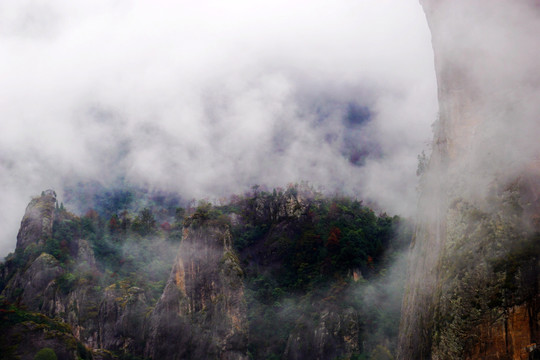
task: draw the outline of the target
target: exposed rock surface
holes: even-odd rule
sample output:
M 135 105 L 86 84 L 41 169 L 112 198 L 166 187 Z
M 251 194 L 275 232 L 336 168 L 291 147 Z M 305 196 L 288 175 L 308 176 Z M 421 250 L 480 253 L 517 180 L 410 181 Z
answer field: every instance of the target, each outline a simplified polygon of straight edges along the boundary
M 186 228 L 177 258 L 163 294 L 157 304 L 151 317 L 150 338 L 146 350 L 146 355 L 156 359 L 247 359 L 248 329 L 242 280 L 243 274 L 237 257 L 232 249 L 231 236 L 227 226 L 214 224 L 204 220 Z
M 54 218 L 54 214 L 56 201 L 56 193 L 52 190 L 47 190 L 42 193 L 42 195 L 31 200 L 26 209 L 25 214 L 22 220 L 20 229 L 17 236 L 17 248 L 25 249 L 31 244 L 43 244 L 46 239 L 51 237 Z
M 416 236 L 411 252 L 408 284 L 403 304 L 398 353 L 398 359 L 525 359 L 538 357 L 532 344 L 539 342 L 538 334 L 539 266 L 540 250 L 538 232 L 540 173 L 537 161 L 540 151 L 537 141 L 538 128 L 540 69 L 537 62 L 530 60 L 540 55 L 536 35 L 540 29 L 538 1 L 421 0 L 432 33 L 440 112 L 434 127 L 433 151 L 427 171 L 423 178 Z
M 347 310 L 325 308 L 320 311 L 318 318 L 315 319 L 304 316 L 299 319 L 289 338 L 283 358 L 289 360 L 311 359 L 316 360 L 334 359 L 360 352 L 358 340 L 360 337 L 360 326 L 359 315 L 352 309 Z
M 28 207 L 19 232 L 16 254 L 3 265 L 1 296 L 6 305 L 17 304 L 22 315 L 0 323 L 4 327 L 2 349 L 22 358 L 32 359 L 36 352 L 44 347 L 52 348 L 60 359 L 76 359 L 84 354 L 85 358 L 104 359 L 114 358 L 113 353 L 143 356 L 145 352 L 153 359 L 247 359 L 247 335 L 248 331 L 243 286 L 243 273 L 233 249 L 228 225 L 219 221 L 199 218 L 184 230 L 184 240 L 164 292 L 152 313 L 143 290 L 123 280 L 102 289 L 90 278 L 101 275 L 91 245 L 84 239 L 61 238 L 51 240 L 56 201 L 54 192 L 46 191 L 41 197 L 33 199 Z M 48 241 L 60 241 L 59 246 L 69 259 L 62 263 L 43 249 L 59 249 L 50 246 Z M 24 317 L 36 318 L 38 322 L 24 321 Z M 2 310 L 11 317 L 15 310 Z M 55 331 L 58 326 L 62 332 Z
M 9 299 L 16 299 L 33 310 L 39 312 L 47 301 L 46 293 L 49 288 L 54 285 L 56 278 L 61 275 L 63 271 L 58 261 L 52 255 L 43 253 L 35 259 L 25 271 L 20 271 L 15 274 L 2 293 L 5 296 Z
M 58 260 L 48 253 L 42 253 L 33 260 L 30 256 L 28 265 L 17 269 L 14 274 L 10 274 L 10 279 L 1 293 L 8 300 L 22 305 L 27 309 L 34 312 L 39 312 L 52 318 L 60 318 L 71 326 L 75 337 L 90 347 L 98 347 L 97 337 L 99 325 L 97 316 L 99 304 L 102 300 L 100 294 L 90 286 L 83 283 L 70 284 L 66 276 L 70 273 L 62 267 Z M 88 262 L 95 264 L 92 251 L 85 240 L 80 240 L 76 243 L 81 245 L 83 257 L 74 259 L 81 267 L 87 266 Z
M 531 313 L 526 304 L 506 309 L 507 313 L 494 322 L 485 322 L 475 328 L 475 336 L 482 340 L 474 343 L 469 349 L 464 359 L 468 360 L 479 359 L 504 359 L 519 360 L 533 358 L 538 358 L 538 354 L 534 355 L 536 348 L 535 344 L 531 344 L 531 331 L 530 322 L 539 320 L 530 318 Z
M 102 348 L 116 351 L 120 350 L 135 354 L 142 354 L 144 350 L 145 336 L 145 324 L 147 308 L 146 298 L 142 289 L 135 287 L 131 287 L 126 284 L 114 284 L 105 290 L 99 306 L 99 313 L 96 319 L 99 325 L 99 332 L 97 342 L 95 348 Z
M 246 359 L 251 358 L 318 359 L 351 358 L 372 350 L 375 345 L 363 347 L 367 319 L 362 320 L 360 303 L 339 301 L 344 292 L 353 291 L 342 277 L 334 286 L 297 302 L 284 296 L 285 292 L 268 276 L 254 276 L 249 272 L 246 280 L 244 270 L 278 268 L 291 259 L 283 254 L 283 240 L 292 247 L 301 226 L 314 221 L 308 210 L 316 201 L 292 187 L 278 194 L 258 193 L 243 200 L 241 215 L 224 213 L 204 202 L 189 216 L 176 223 L 177 231 L 183 230 L 182 240 L 167 238 L 167 228 L 162 234 L 149 223 L 147 237 L 129 227 L 122 228 L 116 215 L 106 224 L 95 211 L 79 218 L 52 202 L 54 192 L 46 192 L 31 202 L 21 228 L 18 248 L 0 266 L 0 330 L 5 337 L 0 342 L 0 355 L 30 359 L 43 348 L 52 348 L 60 359 L 106 360 L 131 358 L 142 359 Z M 268 232 L 243 253 L 243 268 L 233 247 L 231 231 L 240 238 L 258 226 L 262 229 L 271 226 Z M 154 256 L 157 252 L 148 252 L 155 245 L 167 251 L 173 248 L 178 257 Z M 305 253 L 313 252 L 310 243 L 319 246 L 320 237 L 310 236 Z M 390 341 L 378 349 L 385 356 L 390 356 Z M 250 343 L 248 334 L 250 330 L 259 337 Z M 241 221 L 251 221 L 258 225 L 241 227 Z M 249 317 L 256 320 L 248 322 L 247 300 L 251 302 Z M 52 228 L 35 226 L 48 223 L 52 219 Z M 253 286 L 244 294 L 244 282 Z M 149 271 L 141 277 L 140 271 Z

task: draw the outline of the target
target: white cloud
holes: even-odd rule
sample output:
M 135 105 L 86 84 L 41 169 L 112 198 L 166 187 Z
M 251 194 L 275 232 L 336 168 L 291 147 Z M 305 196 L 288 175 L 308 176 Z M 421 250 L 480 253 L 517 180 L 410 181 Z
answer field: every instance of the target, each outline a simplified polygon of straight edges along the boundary
M 429 34 L 422 10 L 415 0 L 262 1 L 134 2 L 128 0 L 80 2 L 64 1 L 10 0 L 0 3 L 0 116 L 2 124 L 0 135 L 1 202 L 5 204 L 0 211 L 0 255 L 13 249 L 19 222 L 29 197 L 48 187 L 59 187 L 65 177 L 87 177 L 105 180 L 118 174 L 126 174 L 129 180 L 180 191 L 185 197 L 213 197 L 243 190 L 255 183 L 277 186 L 304 179 L 330 190 L 340 190 L 379 202 L 388 212 L 407 212 L 415 206 L 415 159 L 431 136 L 430 125 L 436 116 L 436 94 Z M 377 145 L 379 152 L 361 167 L 351 164 L 343 153 L 346 134 L 358 136 L 358 141 Z M 373 117 L 364 130 L 352 129 L 343 121 L 350 103 L 369 107 Z

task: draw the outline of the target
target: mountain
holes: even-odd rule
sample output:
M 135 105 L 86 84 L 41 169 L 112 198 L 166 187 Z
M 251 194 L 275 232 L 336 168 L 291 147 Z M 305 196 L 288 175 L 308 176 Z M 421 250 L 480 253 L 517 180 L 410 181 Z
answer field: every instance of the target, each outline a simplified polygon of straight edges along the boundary
M 540 175 L 537 118 L 540 101 L 538 90 L 540 74 L 537 58 L 539 51 L 535 34 L 540 30 L 540 9 L 537 1 L 510 2 L 504 1 L 422 0 L 423 5 L 432 35 L 440 110 L 434 129 L 433 151 L 423 177 L 417 227 L 411 251 L 406 294 L 404 298 L 398 348 L 398 359 L 533 359 L 540 358 L 536 344 L 540 339 L 539 307 L 540 211 Z
M 34 359 L 38 352 L 53 351 L 59 359 L 355 359 L 369 356 L 387 358 L 395 348 L 402 287 L 390 290 L 382 284 L 400 277 L 386 275 L 387 267 L 409 243 L 407 232 L 398 233 L 398 228 L 409 229 L 399 218 L 375 213 L 359 201 L 342 197 L 325 197 L 304 184 L 269 192 L 258 187 L 218 207 L 202 200 L 196 207 L 170 209 L 171 201 L 142 196 L 143 207 L 135 206 L 138 198 L 121 191 L 130 201 L 119 207 L 117 192 L 108 190 L 81 215 L 71 213 L 59 202 L 54 191 L 48 190 L 31 200 L 22 219 L 16 249 L 0 266 L 0 327 L 5 335 L 0 342 L 0 358 Z

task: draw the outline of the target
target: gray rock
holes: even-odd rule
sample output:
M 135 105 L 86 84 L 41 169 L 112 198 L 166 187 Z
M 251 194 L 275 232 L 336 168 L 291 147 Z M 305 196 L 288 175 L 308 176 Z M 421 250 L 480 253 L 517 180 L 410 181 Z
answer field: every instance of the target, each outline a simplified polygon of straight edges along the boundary
M 199 226 L 192 226 L 185 229 L 185 234 L 175 263 L 163 294 L 157 304 L 151 317 L 149 339 L 146 349 L 146 355 L 156 359 L 247 359 L 248 329 L 242 279 L 243 275 L 238 259 L 231 246 L 231 236 L 227 226 L 214 225 L 206 223 Z
M 17 243 L 16 247 L 24 249 L 31 244 L 43 244 L 46 239 L 52 237 L 52 229 L 54 218 L 56 199 L 56 193 L 52 190 L 47 190 L 39 197 L 33 198 L 27 207 L 24 216 L 22 220 L 20 229 L 17 236 Z

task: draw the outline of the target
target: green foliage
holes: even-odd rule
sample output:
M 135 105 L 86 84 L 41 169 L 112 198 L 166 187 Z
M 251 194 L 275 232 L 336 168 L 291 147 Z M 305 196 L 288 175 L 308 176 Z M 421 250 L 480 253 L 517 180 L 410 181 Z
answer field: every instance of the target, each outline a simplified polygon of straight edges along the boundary
M 93 358 L 91 351 L 86 348 L 82 343 L 78 342 L 77 345 L 77 352 L 80 359 L 81 360 L 92 360 Z
M 200 201 L 197 207 L 191 216 L 184 218 L 184 226 L 199 227 L 203 225 L 223 226 L 227 226 L 229 222 L 228 218 L 224 215 L 223 215 L 222 211 L 215 207 L 210 203 L 206 201 Z
M 418 163 L 416 173 L 417 176 L 421 177 L 426 171 L 428 169 L 429 161 L 428 157 L 426 155 L 424 150 L 423 149 L 422 153 L 417 156 Z
M 54 256 L 58 260 L 64 263 L 71 259 L 71 257 L 69 253 L 69 249 L 65 240 L 61 240 L 54 238 L 50 238 L 52 239 L 47 239 L 44 249 L 45 252 L 50 254 Z
M 67 294 L 74 288 L 77 283 L 77 276 L 70 272 L 66 272 L 60 276 L 56 279 L 57 284 L 62 293 Z
M 158 198 L 156 203 L 148 202 L 149 206 L 144 208 L 132 220 L 132 215 L 124 210 L 106 217 L 93 209 L 88 210 L 84 216 L 78 217 L 70 213 L 61 206 L 57 206 L 55 219 L 51 238 L 47 239 L 43 247 L 29 246 L 25 249 L 19 249 L 8 257 L 2 267 L 9 267 L 8 277 L 1 277 L 0 291 L 6 286 L 11 276 L 15 273 L 12 269 L 22 268 L 43 251 L 56 257 L 64 271 L 56 280 L 59 290 L 66 295 L 78 286 L 86 285 L 95 288 L 103 288 L 117 281 L 127 280 L 134 286 L 143 288 L 150 303 L 157 301 L 166 283 L 182 232 L 183 210 L 179 210 L 175 215 L 176 203 L 169 203 L 166 199 Z M 95 263 L 82 262 L 78 259 L 79 247 L 79 239 L 87 240 L 93 252 Z M 165 223 L 169 221 L 173 224 L 170 229 L 157 226 L 155 211 Z M 167 209 L 159 209 L 157 201 L 166 206 L 174 206 L 172 213 Z M 102 205 L 107 203 L 107 197 L 103 196 L 100 201 Z M 175 245 L 170 245 L 170 240 L 175 241 Z M 110 205 L 109 210 L 117 207 Z M 129 201 L 134 204 L 134 198 Z M 110 210 L 104 212 L 110 214 Z
M 186 209 L 180 207 L 175 210 L 174 218 L 170 229 L 168 233 L 167 239 L 172 242 L 180 242 L 182 239 L 184 223 L 184 220 L 186 216 Z
M 239 217 L 232 228 L 234 245 L 246 267 L 246 296 L 250 329 L 250 352 L 254 358 L 269 358 L 282 355 L 291 332 L 296 327 L 301 316 L 310 319 L 316 319 L 322 306 L 353 308 L 365 320 L 367 331 L 361 334 L 367 338 L 359 339 L 371 350 L 378 344 L 365 339 L 375 336 L 393 343 L 397 342 L 397 325 L 399 321 L 399 301 L 391 310 L 385 311 L 369 307 L 361 301 L 362 295 L 357 288 L 362 284 L 357 284 L 351 279 L 353 271 L 368 279 L 380 279 L 384 273 L 386 259 L 390 254 L 385 252 L 392 247 L 394 252 L 409 245 L 410 237 L 400 238 L 398 243 L 393 242 L 401 219 L 383 214 L 377 215 L 360 201 L 344 197 L 324 197 L 311 189 L 296 185 L 285 190 L 277 189 L 270 192 L 257 187 L 242 197 L 236 197 L 234 205 L 230 206 Z M 390 296 L 381 288 L 372 287 L 372 297 L 385 304 Z
M 6 300 L 0 298 L 0 329 L 13 325 L 29 321 L 37 324 L 41 324 L 48 329 L 67 334 L 71 334 L 71 329 L 67 324 L 55 319 L 51 319 L 44 315 L 27 311 L 7 302 Z
M 381 345 L 378 345 L 371 353 L 369 359 L 372 360 L 392 360 L 394 359 L 391 353 L 388 349 Z
M 132 226 L 132 230 L 142 236 L 146 236 L 155 233 L 156 229 L 156 221 L 150 209 L 144 208 L 134 220 Z
M 37 352 L 34 358 L 34 360 L 57 360 L 57 356 L 54 350 L 50 348 L 43 348 Z
M 120 352 L 116 352 L 115 355 L 115 359 L 120 360 L 149 360 L 148 358 L 131 354 L 130 353 Z
M 489 324 L 507 319 L 509 308 L 534 299 L 537 295 L 538 262 L 540 251 L 539 238 L 537 234 L 530 234 L 522 219 L 525 209 L 521 206 L 528 206 L 520 199 L 519 190 L 512 186 L 501 189 L 491 189 L 489 200 L 492 209 L 479 208 L 464 199 L 455 200 L 448 216 L 448 235 L 442 254 L 439 286 L 434 323 L 436 349 L 450 358 L 462 358 L 466 351 L 468 340 L 466 334 L 474 333 L 480 324 Z
M 238 226 L 233 229 L 234 233 L 234 245 L 237 250 L 240 251 L 249 246 L 253 244 L 256 240 L 260 239 L 267 233 L 268 229 L 268 225 L 266 224 L 257 225 L 249 223 L 247 223 L 242 226 Z
M 23 324 L 28 328 L 34 329 L 45 334 L 45 338 L 52 338 L 60 341 L 63 347 L 70 349 L 77 353 L 79 358 L 83 360 L 91 360 L 93 357 L 90 351 L 72 335 L 71 327 L 58 318 L 53 319 L 39 313 L 31 312 L 8 302 L 5 298 L 0 297 L 0 333 L 5 334 L 9 333 L 9 328 L 19 324 Z M 8 358 L 17 358 L 17 334 L 13 336 L 5 338 L 0 337 L 0 358 L 2 354 Z M 34 359 L 58 359 L 53 349 L 47 348 L 43 348 L 35 354 Z
M 378 216 L 359 201 L 343 198 L 319 198 L 318 202 L 311 199 L 290 199 L 302 191 L 296 187 L 292 187 L 287 191 L 262 192 L 258 189 L 254 194 L 241 200 L 243 222 L 233 228 L 235 247 L 240 251 L 250 247 L 266 247 L 263 256 L 274 257 L 283 264 L 274 275 L 279 280 L 279 286 L 287 290 L 307 290 L 316 284 L 331 280 L 336 276 L 346 276 L 353 270 L 357 269 L 367 275 L 375 273 L 385 251 L 394 235 L 399 219 L 390 217 L 385 214 Z M 292 203 L 296 202 L 299 207 L 286 208 Z
M 245 298 L 247 303 L 250 338 L 249 351 L 255 359 L 281 358 L 292 331 L 298 326 L 301 317 L 314 324 L 320 321 L 320 311 L 330 307 L 336 311 L 351 309 L 362 318 L 363 336 L 376 327 L 378 336 L 392 340 L 396 335 L 398 313 L 379 311 L 364 304 L 359 286 L 383 277 L 388 250 L 395 246 L 406 247 L 411 239 L 405 236 L 397 246 L 392 241 L 400 224 L 400 218 L 375 213 L 360 201 L 344 197 L 326 197 L 305 185 L 294 185 L 287 188 L 268 191 L 256 186 L 248 194 L 233 197 L 230 203 L 216 207 L 206 201 L 201 201 L 195 209 L 184 209 L 162 197 L 147 197 L 141 202 L 134 194 L 113 192 L 88 201 L 97 208 L 88 210 L 84 216 L 77 217 L 58 206 L 52 237 L 45 242 L 44 251 L 58 259 L 65 272 L 55 280 L 61 292 L 67 294 L 78 286 L 86 286 L 97 293 L 114 284 L 125 291 L 136 287 L 143 291 L 150 307 L 158 300 L 166 284 L 184 227 L 227 226 L 232 230 L 234 248 L 239 252 L 239 260 L 233 252 L 224 255 L 223 262 L 233 264 L 229 270 L 242 274 L 245 284 Z M 79 238 L 90 243 L 96 261 L 95 265 L 77 263 Z M 2 266 L 24 266 L 41 249 L 27 249 L 27 253 L 18 250 Z M 363 355 L 370 353 L 377 346 L 363 337 L 352 341 L 366 344 Z M 78 346 L 79 357 L 85 359 L 91 356 L 84 347 Z M 32 317 L 15 309 L 11 316 Z M 378 288 L 375 292 L 383 302 L 386 295 Z M 130 359 L 138 358 L 127 354 L 117 354 L 119 358 Z M 353 273 L 362 277 L 360 282 L 353 281 Z

